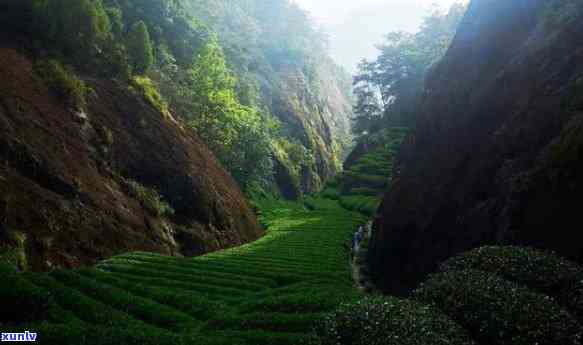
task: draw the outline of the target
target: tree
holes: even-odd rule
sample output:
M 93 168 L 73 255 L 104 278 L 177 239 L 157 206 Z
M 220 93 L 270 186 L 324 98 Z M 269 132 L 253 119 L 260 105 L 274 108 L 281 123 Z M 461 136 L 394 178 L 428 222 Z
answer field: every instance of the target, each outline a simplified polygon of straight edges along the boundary
M 135 73 L 140 74 L 145 74 L 154 62 L 153 48 L 147 26 L 143 21 L 139 21 L 133 25 L 128 35 L 126 46 L 127 46 L 129 52 L 131 64 L 133 67 Z
M 420 31 L 416 34 L 401 32 L 392 32 L 386 35 L 383 43 L 376 47 L 381 52 L 375 61 L 363 61 L 359 66 L 358 74 L 354 78 L 354 91 L 357 98 L 355 126 L 354 132 L 362 134 L 374 128 L 379 129 L 383 128 L 379 124 L 379 116 L 388 125 L 414 126 L 416 119 L 417 110 L 423 91 L 425 76 L 430 67 L 441 59 L 447 50 L 466 9 L 466 5 L 454 4 L 447 14 L 436 8 L 423 22 Z M 378 94 L 382 103 L 382 116 L 378 115 L 378 107 Z
M 101 0 L 33 0 L 34 22 L 34 32 L 55 43 L 68 56 L 73 56 L 76 63 L 80 65 L 86 62 L 99 52 L 100 48 L 111 36 L 109 19 Z
M 383 108 L 379 100 L 378 92 L 369 84 L 363 84 L 355 87 L 354 92 L 356 99 L 356 104 L 353 108 L 355 116 L 352 120 L 352 133 L 358 136 L 369 133 L 373 130 L 375 126 L 382 117 L 383 112 Z
M 353 88 L 353 92 L 357 103 L 353 106 L 354 118 L 352 118 L 352 132 L 357 136 L 369 133 L 374 129 L 382 117 L 384 106 L 381 102 L 381 92 L 380 85 L 376 79 L 376 65 L 364 59 L 358 64 L 358 74 L 354 77 Z
M 237 80 L 228 68 L 221 48 L 214 36 L 207 42 L 194 61 L 191 68 L 187 70 L 178 92 L 181 99 L 181 107 L 185 112 L 189 124 L 205 142 L 233 177 L 245 188 L 252 183 L 264 179 L 271 173 L 270 154 L 270 139 L 273 134 L 273 127 L 268 120 L 261 115 L 257 109 L 243 105 L 239 102 L 236 91 Z

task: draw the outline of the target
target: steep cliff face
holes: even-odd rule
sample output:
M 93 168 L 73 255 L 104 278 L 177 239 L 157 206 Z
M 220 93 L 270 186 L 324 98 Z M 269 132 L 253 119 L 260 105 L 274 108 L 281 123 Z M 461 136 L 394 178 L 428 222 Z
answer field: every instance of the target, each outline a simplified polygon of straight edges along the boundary
M 578 173 L 581 168 L 581 96 L 583 77 L 583 33 L 582 6 L 575 1 L 505 0 L 473 0 L 456 37 L 444 59 L 432 70 L 428 79 L 417 131 L 407 139 L 401 150 L 401 160 L 395 171 L 395 178 L 382 204 L 369 259 L 380 283 L 388 292 L 404 294 L 445 258 L 480 245 L 496 243 L 517 243 L 555 250 L 562 254 L 579 260 L 583 259 L 583 247 L 576 224 L 580 221 L 575 199 L 583 185 Z
M 295 198 L 299 195 L 319 191 L 327 180 L 336 175 L 340 167 L 340 158 L 342 149 L 338 138 L 347 137 L 349 133 L 349 119 L 352 111 L 350 101 L 338 81 L 327 68 L 323 67 L 319 72 L 318 86 L 311 85 L 302 71 L 292 68 L 281 68 L 275 72 L 278 76 L 272 79 L 269 84 L 264 87 L 264 93 L 269 93 L 268 89 L 279 90 L 270 97 L 269 104 L 273 114 L 281 121 L 283 130 L 289 137 L 297 140 L 306 148 L 311 161 L 307 161 L 295 172 L 282 162 L 275 162 L 280 168 L 275 170 L 275 180 L 283 196 Z M 299 175 L 290 180 L 288 176 Z M 280 157 L 275 155 L 276 161 Z
M 42 270 L 55 266 L 70 267 L 93 263 L 97 260 L 125 251 L 142 250 L 170 254 L 195 255 L 248 242 L 260 237 L 261 231 L 236 184 L 221 167 L 199 139 L 183 129 L 168 116 L 164 116 L 127 88 L 112 81 L 86 80 L 91 90 L 87 98 L 86 112 L 76 112 L 67 108 L 62 102 L 33 71 L 33 63 L 29 58 L 13 49 L 4 47 L 0 51 L 0 231 L 1 248 L 18 238 L 31 269 Z M 175 212 L 168 211 L 165 201 Z

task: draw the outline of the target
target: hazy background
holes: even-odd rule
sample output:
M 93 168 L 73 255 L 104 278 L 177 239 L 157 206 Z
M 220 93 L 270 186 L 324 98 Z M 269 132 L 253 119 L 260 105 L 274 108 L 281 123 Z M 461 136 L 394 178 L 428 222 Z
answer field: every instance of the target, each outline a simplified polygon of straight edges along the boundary
M 330 34 L 331 54 L 334 59 L 351 73 L 355 71 L 357 63 L 363 58 L 371 59 L 377 57 L 377 51 L 374 46 L 382 41 L 384 35 L 392 31 L 399 30 L 416 32 L 422 19 L 428 12 L 433 3 L 448 9 L 451 4 L 463 1 L 455 0 L 323 0 L 294 0 L 299 5 L 310 12 L 315 20 Z

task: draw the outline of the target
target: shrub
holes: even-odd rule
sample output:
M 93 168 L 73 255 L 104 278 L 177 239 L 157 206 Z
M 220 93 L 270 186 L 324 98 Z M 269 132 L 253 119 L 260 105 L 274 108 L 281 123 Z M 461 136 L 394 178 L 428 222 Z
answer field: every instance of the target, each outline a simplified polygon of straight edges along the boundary
M 506 280 L 495 274 L 476 270 L 465 270 L 440 273 L 432 276 L 413 293 L 415 299 L 438 307 L 464 327 L 469 330 L 477 342 L 485 344 L 515 345 L 548 344 L 581 344 L 581 328 L 573 317 L 556 303 L 552 298 L 532 291 L 515 283 Z
M 363 195 L 367 196 L 371 196 L 378 197 L 383 192 L 382 190 L 380 191 L 376 189 L 375 189 L 363 187 L 359 188 L 353 188 L 350 190 L 350 194 Z
M 151 105 L 165 116 L 170 117 L 169 107 L 159 92 L 157 88 L 150 78 L 142 76 L 134 76 L 131 81 L 131 88 L 139 92 L 150 105 Z
M 127 193 L 132 197 L 137 199 L 142 205 L 145 208 L 154 215 L 160 217 L 170 216 L 174 215 L 174 210 L 168 203 L 164 201 L 156 190 L 144 186 L 133 180 L 124 180 L 124 186 Z
M 0 265 L 4 264 L 15 267 L 22 271 L 27 270 L 28 266 L 25 247 L 26 235 L 20 232 L 14 231 L 9 229 L 5 229 L 5 234 L 0 235 Z M 0 233 L 3 230 L 0 224 Z
M 576 264 L 550 253 L 528 248 L 514 247 L 491 247 L 479 248 L 448 260 L 440 266 L 440 271 L 464 270 L 471 269 L 486 271 L 499 275 L 507 279 L 527 286 L 538 291 L 555 297 L 559 303 L 573 313 L 581 320 L 583 319 L 583 269 Z
M 426 345 L 437 344 L 474 344 L 467 332 L 454 322 L 431 306 L 426 306 L 413 301 L 399 299 L 392 297 L 368 297 L 358 302 L 349 304 L 343 304 L 335 311 L 326 316 L 317 327 L 310 343 L 316 345 L 381 345 L 389 344 L 412 345 L 422 344 Z
M 38 62 L 35 66 L 35 73 L 42 78 L 51 90 L 71 106 L 79 110 L 86 108 L 86 96 L 88 89 L 83 81 L 78 78 L 70 67 L 66 67 L 56 60 L 45 60 Z

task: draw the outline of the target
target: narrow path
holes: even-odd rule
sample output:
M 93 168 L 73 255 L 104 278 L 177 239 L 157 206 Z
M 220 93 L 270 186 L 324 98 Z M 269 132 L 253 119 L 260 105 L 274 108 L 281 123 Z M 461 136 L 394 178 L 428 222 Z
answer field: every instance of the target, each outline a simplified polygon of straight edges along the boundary
M 370 294 L 375 293 L 376 289 L 371 279 L 366 263 L 366 258 L 372 230 L 372 223 L 370 221 L 363 226 L 365 227 L 364 236 L 360 244 L 357 252 L 350 256 L 349 264 L 351 268 L 352 277 L 358 289 L 361 293 Z

